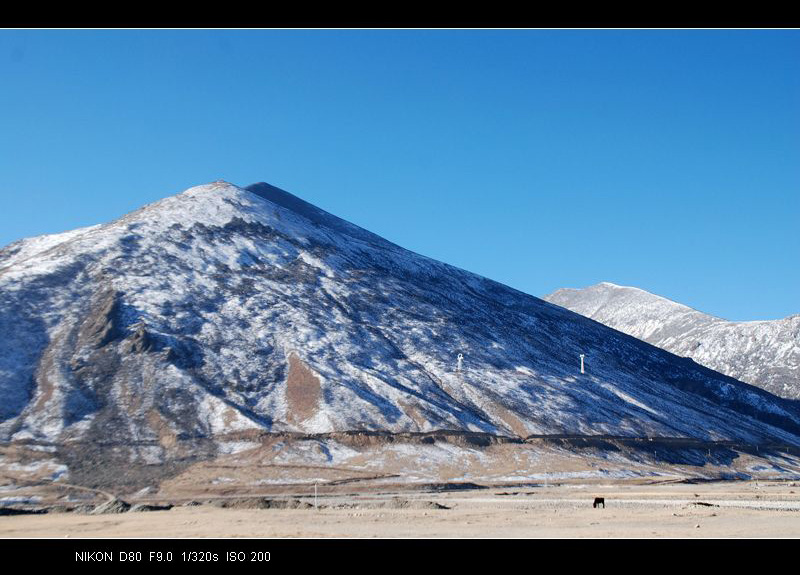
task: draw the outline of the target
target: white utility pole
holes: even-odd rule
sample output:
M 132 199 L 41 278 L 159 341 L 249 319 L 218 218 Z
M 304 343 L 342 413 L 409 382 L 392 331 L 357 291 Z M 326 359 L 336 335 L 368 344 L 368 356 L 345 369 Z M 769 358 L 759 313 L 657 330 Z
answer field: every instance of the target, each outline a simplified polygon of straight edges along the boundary
M 580 354 L 581 366 L 581 373 L 583 374 L 585 373 L 584 366 L 584 359 L 585 355 L 584 354 Z

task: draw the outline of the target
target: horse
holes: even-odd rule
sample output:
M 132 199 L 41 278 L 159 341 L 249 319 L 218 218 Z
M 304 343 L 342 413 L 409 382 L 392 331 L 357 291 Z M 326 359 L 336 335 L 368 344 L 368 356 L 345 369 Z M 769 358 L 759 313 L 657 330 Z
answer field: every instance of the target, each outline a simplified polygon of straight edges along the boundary
M 603 508 L 605 508 L 605 501 L 603 497 L 595 497 L 593 504 L 593 508 L 597 508 L 598 506 L 602 504 Z

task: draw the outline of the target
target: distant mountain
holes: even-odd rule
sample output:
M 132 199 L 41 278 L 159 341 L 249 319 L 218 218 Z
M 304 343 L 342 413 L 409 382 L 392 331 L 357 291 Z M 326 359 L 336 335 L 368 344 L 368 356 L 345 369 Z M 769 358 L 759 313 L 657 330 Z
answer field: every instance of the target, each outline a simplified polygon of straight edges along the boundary
M 800 398 L 800 313 L 780 320 L 765 321 L 731 322 L 703 313 L 640 289 L 604 282 L 582 289 L 559 289 L 544 299 L 681 356 L 688 357 L 705 366 L 783 397 L 794 399 Z
M 133 462 L 149 473 L 153 464 L 219 455 L 231 437 L 249 432 L 303 435 L 348 432 L 412 433 L 450 430 L 516 438 L 550 434 L 688 438 L 800 445 L 800 409 L 797 405 L 494 281 L 411 252 L 317 208 L 284 191 L 263 183 L 243 188 L 222 181 L 199 186 L 144 207 L 110 223 L 61 234 L 17 241 L 0 252 L 0 440 L 53 448 L 73 472 L 81 464 L 90 477 L 112 458 L 126 474 Z M 700 321 L 701 313 L 686 311 L 687 322 Z M 586 355 L 586 374 L 580 374 L 580 353 Z M 655 324 L 647 334 L 671 330 Z M 457 371 L 457 355 L 463 354 L 463 370 Z

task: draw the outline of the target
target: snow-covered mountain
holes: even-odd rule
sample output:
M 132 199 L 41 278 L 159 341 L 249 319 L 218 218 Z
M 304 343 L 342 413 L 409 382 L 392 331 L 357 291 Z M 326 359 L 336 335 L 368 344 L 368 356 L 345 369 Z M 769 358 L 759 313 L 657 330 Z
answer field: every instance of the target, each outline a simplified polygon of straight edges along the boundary
M 408 251 L 265 183 L 241 188 L 222 181 L 193 188 L 144 207 L 112 222 L 66 233 L 17 241 L 0 252 L 0 440 L 107 447 L 135 460 L 166 461 L 194 440 L 192 448 L 212 455 L 221 449 L 217 438 L 250 430 L 304 434 L 363 430 L 395 433 L 459 430 L 517 437 L 539 434 L 654 436 L 800 444 L 800 409 L 793 403 L 715 372 L 559 307 L 485 278 Z M 580 354 L 586 355 L 586 374 L 580 374 Z M 457 355 L 463 354 L 463 370 L 457 371 Z
M 800 313 L 780 320 L 764 321 L 731 322 L 701 312 L 637 288 L 605 282 L 582 289 L 559 289 L 544 299 L 681 356 L 688 357 L 705 366 L 783 397 L 794 399 L 800 398 Z

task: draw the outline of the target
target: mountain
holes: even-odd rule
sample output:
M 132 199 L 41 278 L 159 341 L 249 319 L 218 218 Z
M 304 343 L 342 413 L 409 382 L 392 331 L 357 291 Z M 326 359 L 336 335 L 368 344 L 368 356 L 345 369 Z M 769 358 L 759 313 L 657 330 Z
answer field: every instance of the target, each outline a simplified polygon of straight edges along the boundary
M 449 432 L 516 441 L 531 435 L 661 437 L 800 445 L 800 410 L 797 405 L 604 326 L 575 313 L 464 270 L 415 254 L 264 182 L 243 188 L 219 180 L 161 200 L 106 224 L 15 242 L 0 252 L 0 439 L 7 445 L 26 445 L 57 454 L 52 465 L 65 465 L 73 481 L 94 481 L 102 469 L 115 467 L 113 482 L 137 468 L 142 474 L 243 449 L 243 438 L 282 437 L 271 449 L 285 449 L 289 440 L 352 433 L 368 437 Z M 323 441 L 314 448 L 332 462 L 334 449 Z M 580 354 L 586 355 L 586 373 L 580 373 Z M 457 371 L 458 354 L 463 354 L 463 369 Z
M 604 282 L 582 289 L 560 289 L 545 297 L 545 300 L 573 311 L 678 355 L 688 357 L 705 366 L 783 397 L 794 399 L 800 398 L 800 313 L 780 320 L 764 321 L 732 322 L 709 315 L 637 288 Z

